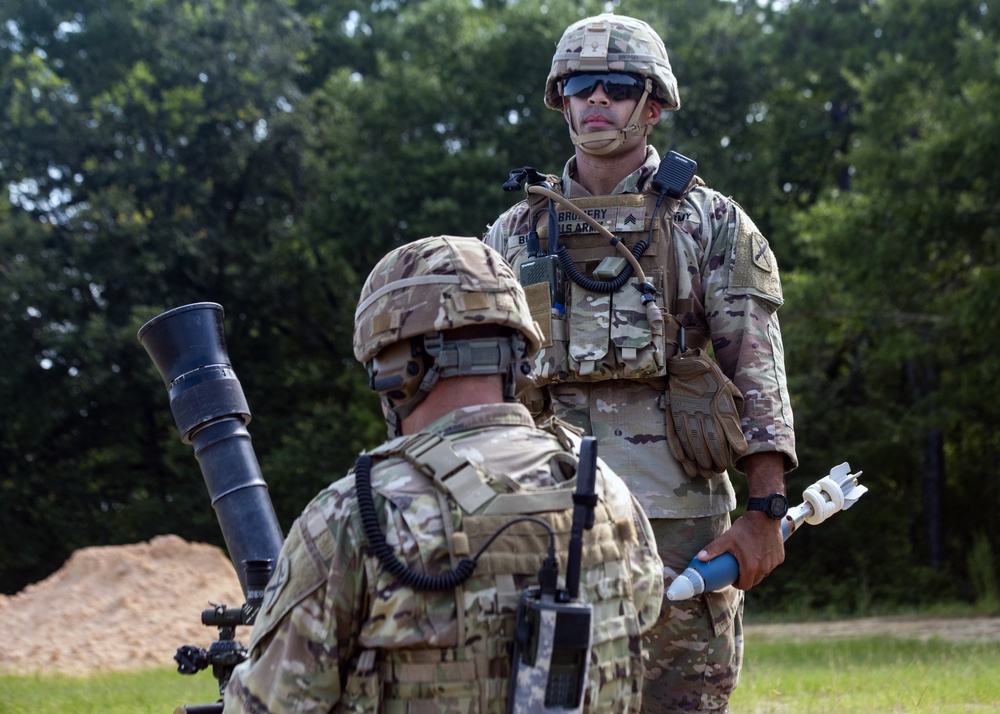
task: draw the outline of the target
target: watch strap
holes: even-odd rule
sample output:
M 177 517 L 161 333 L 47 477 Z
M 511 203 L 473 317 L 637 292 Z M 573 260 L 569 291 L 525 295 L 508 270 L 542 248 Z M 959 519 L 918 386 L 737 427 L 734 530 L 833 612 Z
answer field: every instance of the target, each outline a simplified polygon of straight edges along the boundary
M 788 503 L 787 498 L 784 494 L 778 493 L 772 493 L 765 497 L 749 498 L 747 505 L 746 510 L 751 511 L 763 511 L 770 517 L 777 520 L 783 518 L 788 509 Z M 772 512 L 771 504 L 775 499 L 779 499 L 784 503 L 784 507 L 780 513 L 776 514 Z

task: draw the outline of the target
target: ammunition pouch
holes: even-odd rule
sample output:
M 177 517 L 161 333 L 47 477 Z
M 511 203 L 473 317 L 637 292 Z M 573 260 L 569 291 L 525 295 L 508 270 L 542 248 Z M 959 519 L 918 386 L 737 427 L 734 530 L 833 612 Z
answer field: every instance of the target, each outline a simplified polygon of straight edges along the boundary
M 560 301 L 552 292 L 549 282 L 524 284 L 533 318 L 541 325 L 544 339 L 541 352 L 535 357 L 535 373 L 540 384 L 618 379 L 649 379 L 665 376 L 667 359 L 677 349 L 679 326 L 670 314 L 674 289 L 670 232 L 663 230 L 664 221 L 655 219 L 651 211 L 656 197 L 649 194 L 624 194 L 572 200 L 573 204 L 617 236 L 630 251 L 643 239 L 649 243 L 638 260 L 648 280 L 655 286 L 663 321 L 651 320 L 635 275 L 613 292 L 601 291 L 599 283 L 614 276 L 602 273 L 606 265 L 626 265 L 618 250 L 608 245 L 606 237 L 595 232 L 575 211 L 560 207 L 556 213 L 564 259 L 572 262 L 555 269 L 588 277 L 584 280 L 557 279 L 554 283 L 564 286 Z M 517 266 L 525 262 L 523 251 L 508 251 L 506 257 Z M 548 248 L 548 226 L 540 225 L 537 231 L 543 250 Z
M 363 650 L 352 664 L 352 668 L 348 675 L 339 700 L 333 711 L 337 714 L 369 714 L 382 711 L 381 702 L 381 694 L 382 686 L 379 669 L 376 665 L 376 650 Z

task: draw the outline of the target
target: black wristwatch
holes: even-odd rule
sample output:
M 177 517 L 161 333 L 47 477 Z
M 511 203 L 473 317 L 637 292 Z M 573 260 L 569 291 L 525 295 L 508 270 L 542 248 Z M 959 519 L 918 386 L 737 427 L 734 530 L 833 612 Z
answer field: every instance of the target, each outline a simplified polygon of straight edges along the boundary
M 766 497 L 760 498 L 749 498 L 746 511 L 764 511 L 770 518 L 778 520 L 783 519 L 788 510 L 788 501 L 785 495 L 780 493 L 772 493 Z

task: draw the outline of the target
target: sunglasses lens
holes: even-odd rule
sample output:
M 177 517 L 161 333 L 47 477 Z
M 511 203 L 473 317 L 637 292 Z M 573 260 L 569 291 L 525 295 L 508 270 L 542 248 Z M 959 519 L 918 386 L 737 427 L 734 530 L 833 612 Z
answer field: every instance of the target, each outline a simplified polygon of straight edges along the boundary
M 602 85 L 605 93 L 612 101 L 636 100 L 640 97 L 645 86 L 644 80 L 640 77 L 634 75 L 615 73 L 606 73 L 604 74 L 578 74 L 570 77 L 564 81 L 563 90 L 564 96 L 573 96 L 581 98 L 587 98 L 594 92 L 598 84 Z

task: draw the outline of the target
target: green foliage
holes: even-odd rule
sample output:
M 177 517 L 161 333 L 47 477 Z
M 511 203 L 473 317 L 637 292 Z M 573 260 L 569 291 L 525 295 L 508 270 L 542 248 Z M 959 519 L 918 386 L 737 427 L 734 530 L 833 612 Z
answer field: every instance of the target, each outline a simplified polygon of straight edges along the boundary
M 1000 612 L 1000 577 L 998 577 L 998 563 L 989 540 L 984 533 L 979 533 L 974 538 L 966 560 L 969 574 L 969 578 L 976 596 L 977 604 L 987 612 Z
M 976 516 L 1000 507 L 998 401 L 989 397 L 1000 368 L 1000 259 L 998 241 L 1000 19 L 986 4 L 943 0 L 800 0 L 793 3 L 525 0 L 300 1 L 185 4 L 113 0 L 84 8 L 67 0 L 11 0 L 0 33 L 0 356 L 0 534 L 0 581 L 9 593 L 54 571 L 76 547 L 141 541 L 162 532 L 222 544 L 196 464 L 176 434 L 161 380 L 134 337 L 143 323 L 168 308 L 205 299 L 224 305 L 229 352 L 255 417 L 249 431 L 284 529 L 317 490 L 349 470 L 358 452 L 383 440 L 382 416 L 352 349 L 353 311 L 362 280 L 386 249 L 429 234 L 477 234 L 518 197 L 499 188 L 511 169 L 527 165 L 558 173 L 571 152 L 564 119 L 543 106 L 542 92 L 555 42 L 568 22 L 609 9 L 643 17 L 663 32 L 683 101 L 650 138 L 661 153 L 672 148 L 694 157 L 708 183 L 742 202 L 769 238 L 782 264 L 786 302 L 781 315 L 801 467 L 787 478 L 792 496 L 845 460 L 872 490 L 847 514 L 793 536 L 782 569 L 750 594 L 750 608 L 850 612 L 984 597 L 982 552 L 1000 550 L 999 537 Z
M 955 9 L 936 30 L 935 41 L 913 45 L 907 35 L 883 34 L 883 49 L 852 82 L 862 108 L 850 156 L 853 179 L 850 192 L 829 186 L 824 197 L 796 216 L 793 225 L 802 269 L 786 282 L 787 309 L 782 312 L 800 444 L 826 445 L 827 465 L 846 459 L 865 472 L 872 493 L 846 516 L 879 544 L 881 552 L 844 573 L 867 584 L 875 595 L 921 601 L 929 597 L 969 597 L 966 585 L 948 586 L 940 574 L 947 562 L 960 562 L 972 535 L 962 526 L 963 514 L 975 513 L 974 501 L 996 504 L 1000 495 L 988 471 L 997 455 L 986 424 L 995 423 L 994 402 L 981 399 L 987 373 L 996 374 L 998 354 L 977 336 L 988 333 L 996 311 L 972 307 L 988 289 L 996 261 L 996 170 L 980 166 L 979 152 L 995 150 L 993 134 L 980 129 L 997 108 L 983 73 L 993 76 L 997 64 L 996 33 L 984 17 Z M 897 27 L 901 16 L 911 17 L 908 4 L 884 3 L 879 9 L 878 26 Z M 929 562 L 938 573 L 913 585 L 913 569 L 898 567 L 901 562 Z M 788 549 L 791 562 L 801 563 L 798 543 Z M 899 543 L 914 543 L 913 552 L 897 552 Z M 815 463 L 807 445 L 802 465 Z M 859 538 L 856 547 L 875 555 Z M 948 537 L 932 527 L 948 526 Z M 934 46 L 942 55 L 928 54 L 928 46 Z M 936 42 L 943 32 L 950 42 Z
M 3 588 L 13 590 L 56 569 L 73 549 L 87 545 L 132 542 L 166 532 L 217 543 L 221 541 L 190 453 L 181 459 L 163 389 L 134 335 L 143 322 L 163 310 L 189 302 L 213 299 L 229 310 L 230 351 L 252 405 L 271 404 L 269 419 L 257 418 L 253 431 L 264 455 L 296 429 L 294 415 L 318 409 L 286 398 L 292 392 L 320 401 L 357 403 L 365 379 L 343 346 L 313 328 L 344 323 L 349 307 L 326 303 L 324 280 L 340 285 L 339 274 L 301 274 L 309 253 L 290 254 L 284 242 L 299 199 L 298 146 L 302 132 L 290 111 L 298 100 L 296 58 L 308 39 L 295 15 L 282 3 L 121 5 L 120 12 L 80 11 L 71 3 L 11 3 L 0 65 L 7 99 L 0 123 L 10 140 L 0 147 L 0 177 L 10 196 L 0 234 L 6 279 L 0 283 L 4 356 L 10 367 L 1 378 L 7 429 L 3 445 L 4 533 L 17 533 L 22 545 L 2 549 Z M 349 466 L 354 455 L 339 451 L 336 458 L 310 463 L 314 489 Z M 359 417 L 354 439 L 365 438 L 377 423 L 374 403 Z M 277 499 L 286 525 L 304 504 Z M 353 450 L 357 443 L 345 438 L 338 443 Z M 287 364 L 279 377 L 272 367 Z M 75 61 L 83 53 L 93 64 Z

